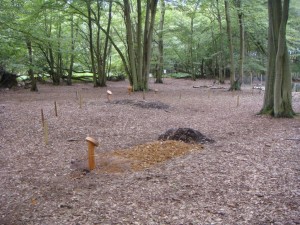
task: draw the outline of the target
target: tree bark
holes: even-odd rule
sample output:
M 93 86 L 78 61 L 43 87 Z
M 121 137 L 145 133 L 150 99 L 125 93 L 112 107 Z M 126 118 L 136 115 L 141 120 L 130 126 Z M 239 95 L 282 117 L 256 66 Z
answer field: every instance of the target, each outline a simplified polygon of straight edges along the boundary
M 225 0 L 225 10 L 227 26 L 227 30 L 228 42 L 230 54 L 230 83 L 231 85 L 230 90 L 237 90 L 238 88 L 238 86 L 235 81 L 235 70 L 233 52 L 232 34 L 231 25 L 231 20 L 230 13 L 229 4 L 228 0 Z
M 223 56 L 224 55 L 223 50 L 223 36 L 222 25 L 222 21 L 219 6 L 219 0 L 216 0 L 217 6 L 217 20 L 219 25 L 220 39 L 219 43 L 220 41 L 219 47 L 220 55 L 218 57 L 218 61 L 219 69 L 218 74 L 219 72 L 219 81 L 222 85 L 225 81 L 225 76 L 223 71 L 225 71 L 224 67 L 224 63 Z
M 94 53 L 93 40 L 93 36 L 92 19 L 91 15 L 92 13 L 91 4 L 91 0 L 87 0 L 86 2 L 87 6 L 88 16 L 88 20 L 89 38 L 89 47 L 92 67 L 93 79 L 93 83 L 95 87 L 97 86 L 96 69 L 95 64 Z
M 239 80 L 241 84 L 243 84 L 244 68 L 244 62 L 245 48 L 244 27 L 244 19 L 242 5 L 242 0 L 237 0 L 238 16 L 239 27 L 240 37 L 240 47 L 239 64 L 239 69 L 238 80 Z
M 162 77 L 163 73 L 164 60 L 164 56 L 163 39 L 164 19 L 165 13 L 165 4 L 164 0 L 160 0 L 160 19 L 158 37 L 158 49 L 159 53 L 158 66 L 157 70 L 156 79 L 155 83 L 163 83 Z
M 33 64 L 33 60 L 32 47 L 32 43 L 30 39 L 27 39 L 26 42 L 28 52 L 29 66 L 28 74 L 30 78 L 31 82 L 31 89 L 29 90 L 37 92 L 38 91 L 36 79 L 35 80 L 33 69 L 32 70 Z
M 71 50 L 70 63 L 68 72 L 67 81 L 67 85 L 72 85 L 72 80 L 73 68 L 75 56 L 74 52 L 75 48 L 74 30 L 74 17 L 72 13 L 71 18 Z
M 289 66 L 289 57 L 287 49 L 286 40 L 286 26 L 288 18 L 289 8 L 289 0 L 283 0 L 283 7 L 282 4 L 282 0 L 268 0 L 269 25 L 268 42 L 268 62 L 267 75 L 266 88 L 264 98 L 264 103 L 261 111 L 259 112 L 262 114 L 269 114 L 275 117 L 293 117 L 295 114 L 292 108 L 292 100 L 291 93 L 292 89 L 291 84 L 291 74 Z

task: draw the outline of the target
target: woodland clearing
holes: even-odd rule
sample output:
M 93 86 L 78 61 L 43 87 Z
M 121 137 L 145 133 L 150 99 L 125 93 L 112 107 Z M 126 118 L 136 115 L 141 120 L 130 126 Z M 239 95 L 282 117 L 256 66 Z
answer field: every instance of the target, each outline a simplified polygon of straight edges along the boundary
M 164 84 L 156 84 L 150 80 L 150 91 L 146 93 L 136 92 L 129 95 L 127 91 L 128 81 L 108 82 L 107 88 L 93 88 L 92 84 L 76 84 L 69 86 L 38 85 L 39 93 L 34 93 L 22 88 L 0 91 L 0 224 L 192 224 L 300 224 L 300 120 L 299 115 L 293 119 L 275 119 L 268 116 L 257 115 L 263 104 L 263 91 L 245 86 L 242 91 L 228 92 L 229 84 L 212 86 L 212 80 L 186 80 L 164 79 Z M 171 128 L 193 128 L 216 142 L 198 145 L 172 141 L 163 142 L 157 140 L 159 135 Z M 99 145 L 96 149 L 96 169 L 89 172 L 85 169 L 87 165 L 87 144 L 85 139 L 88 135 L 98 141 Z M 41 109 L 47 122 L 49 143 L 45 144 L 44 129 L 41 122 Z M 293 93 L 293 104 L 295 112 L 300 112 L 300 93 Z M 107 98 L 107 89 L 112 92 L 110 103 Z M 55 113 L 55 102 L 57 107 L 57 117 Z

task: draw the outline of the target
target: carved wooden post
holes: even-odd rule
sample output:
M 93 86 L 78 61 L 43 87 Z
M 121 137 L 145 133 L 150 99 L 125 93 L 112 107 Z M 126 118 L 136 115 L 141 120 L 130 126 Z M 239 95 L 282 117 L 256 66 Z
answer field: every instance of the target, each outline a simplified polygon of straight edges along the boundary
M 100 144 L 97 141 L 90 137 L 87 137 L 86 140 L 88 143 L 88 163 L 89 169 L 90 171 L 94 169 L 95 169 L 95 153 L 94 149 L 96 145 L 96 147 Z

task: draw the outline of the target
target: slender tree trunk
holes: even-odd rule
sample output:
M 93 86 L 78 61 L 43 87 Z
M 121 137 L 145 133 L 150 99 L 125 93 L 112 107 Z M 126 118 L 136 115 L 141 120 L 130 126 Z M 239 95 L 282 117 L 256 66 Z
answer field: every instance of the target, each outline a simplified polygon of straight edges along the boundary
M 102 73 L 103 75 L 100 80 L 100 86 L 106 86 L 107 69 L 106 64 L 108 56 L 109 51 L 108 50 L 109 39 L 110 31 L 112 16 L 112 0 L 110 0 L 109 3 L 108 23 L 107 25 L 105 42 L 104 46 L 103 61 L 104 62 L 102 68 Z
M 131 17 L 129 0 L 123 0 L 124 6 L 124 13 L 126 29 L 127 41 L 128 55 L 130 76 L 131 85 L 132 85 L 134 90 L 138 90 L 138 84 L 136 68 L 135 61 L 134 40 L 133 39 L 133 30 L 131 22 Z
M 190 61 L 190 67 L 192 71 L 192 80 L 196 81 L 194 80 L 196 80 L 194 69 L 195 70 L 194 68 L 193 57 L 194 57 L 193 50 L 193 44 L 194 40 L 193 42 L 194 36 L 194 17 L 195 19 L 194 14 L 192 17 L 191 15 L 190 28 L 190 45 L 189 49 Z
M 237 0 L 238 14 L 239 27 L 240 35 L 240 48 L 239 65 L 239 72 L 237 81 L 238 79 L 242 85 L 243 84 L 244 68 L 243 69 L 244 62 L 245 48 L 244 39 L 245 41 L 244 34 L 244 23 L 242 7 L 242 0 Z
M 74 52 L 75 48 L 74 30 L 74 17 L 72 13 L 71 18 L 71 50 L 70 63 L 68 72 L 67 81 L 67 85 L 72 85 L 72 80 L 73 68 L 75 56 Z
M 92 68 L 93 78 L 93 82 L 95 88 L 97 85 L 96 71 L 94 55 L 93 38 L 92 18 L 91 16 L 92 12 L 91 5 L 91 0 L 88 0 L 86 1 L 88 13 L 88 19 L 89 37 L 89 46 Z
M 238 85 L 235 81 L 235 68 L 234 63 L 233 46 L 232 36 L 231 23 L 231 18 L 230 13 L 229 4 L 228 0 L 225 0 L 225 10 L 227 26 L 227 30 L 228 42 L 230 54 L 230 83 L 231 85 L 230 90 L 235 90 L 239 89 L 238 86 Z
M 163 73 L 164 59 L 163 39 L 164 20 L 165 12 L 165 4 L 164 0 L 160 0 L 160 19 L 158 37 L 158 49 L 159 53 L 158 66 L 157 70 L 156 79 L 155 83 L 163 83 L 162 77 Z
M 36 79 L 35 80 L 33 69 L 32 70 L 33 64 L 33 59 L 32 48 L 32 44 L 30 39 L 27 39 L 26 42 L 28 52 L 29 66 L 28 74 L 31 80 L 31 91 L 33 91 L 37 92 L 38 91 Z
M 223 84 L 225 81 L 225 72 L 223 56 L 224 55 L 223 50 L 223 36 L 222 23 L 220 11 L 219 6 L 219 0 L 216 0 L 217 4 L 217 18 L 219 26 L 220 38 L 220 42 L 219 47 L 220 55 L 218 56 L 219 72 L 219 82 Z

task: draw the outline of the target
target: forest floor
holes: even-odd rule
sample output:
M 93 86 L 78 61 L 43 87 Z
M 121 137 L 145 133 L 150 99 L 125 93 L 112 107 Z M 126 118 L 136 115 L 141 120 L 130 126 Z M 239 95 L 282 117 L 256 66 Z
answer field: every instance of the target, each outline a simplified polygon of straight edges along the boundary
M 209 80 L 198 80 L 194 82 L 189 80 L 164 79 L 164 84 L 154 84 L 152 79 L 149 86 L 153 90 L 144 94 L 140 92 L 127 94 L 128 81 L 108 82 L 108 89 L 112 91 L 111 102 L 107 99 L 106 88 L 93 88 L 92 84 L 76 84 L 69 86 L 38 85 L 39 93 L 32 93 L 27 89 L 0 90 L 0 224 L 72 224 L 76 225 L 103 224 L 288 224 L 300 224 L 300 120 L 299 115 L 293 119 L 275 119 L 268 116 L 257 115 L 263 104 L 263 91 L 246 87 L 240 92 L 228 92 L 228 85 L 209 87 L 214 83 Z M 170 128 L 193 128 L 216 142 L 198 145 L 172 141 L 157 141 L 158 137 Z M 87 136 L 92 137 L 99 142 L 99 146 L 95 148 L 96 168 L 90 172 L 86 170 L 87 166 Z M 293 93 L 293 104 L 295 112 L 300 112 L 300 93 Z M 41 110 L 43 110 L 46 126 L 41 125 Z M 55 101 L 57 108 L 57 117 L 55 113 Z

